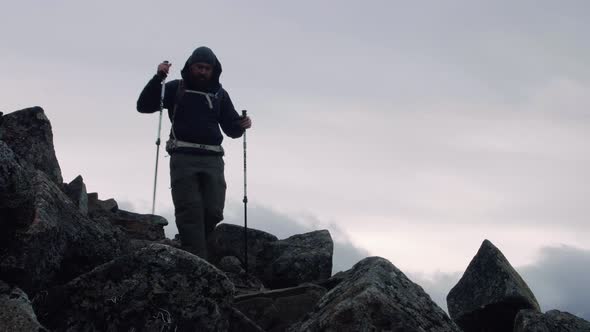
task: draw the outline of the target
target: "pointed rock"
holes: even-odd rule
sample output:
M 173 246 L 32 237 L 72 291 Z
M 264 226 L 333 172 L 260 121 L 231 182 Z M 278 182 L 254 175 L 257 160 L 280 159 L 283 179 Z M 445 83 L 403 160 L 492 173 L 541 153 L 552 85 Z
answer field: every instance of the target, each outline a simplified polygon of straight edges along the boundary
M 24 162 L 29 166 L 45 173 L 56 184 L 61 185 L 63 181 L 60 167 L 54 149 L 52 128 L 49 120 L 41 107 L 33 107 L 6 114 L 2 117 L 2 121 L 0 125 L 0 140 L 3 140 L 12 150 L 16 155 L 19 161 Z
M 534 295 L 525 282 L 515 270 L 501 252 L 490 241 L 485 240 L 457 285 L 453 287 L 447 297 L 447 303 L 450 316 L 465 332 L 486 330 L 495 331 L 511 331 L 514 324 L 514 320 L 518 312 L 523 309 L 532 309 L 539 311 L 539 305 Z
M 86 187 L 84 183 L 81 174 L 73 180 L 68 184 L 64 186 L 64 191 L 72 201 L 80 210 L 82 214 L 87 215 L 88 213 L 88 197 Z
M 185 251 L 161 244 L 153 244 L 130 255 L 123 256 L 96 268 L 64 285 L 49 290 L 47 295 L 38 304 L 38 317 L 49 329 L 60 331 L 227 331 L 232 308 L 233 296 L 233 287 L 225 275 L 204 260 Z
M 422 288 L 408 279 L 403 273 L 387 260 L 379 257 L 369 257 L 359 262 L 346 274 L 346 278 L 324 296 L 320 300 L 304 320 L 292 326 L 288 331 L 395 331 L 460 332 L 459 328 L 455 325 L 442 309 L 435 304 Z
M 521 310 L 516 317 L 514 328 L 514 332 L 586 332 L 590 331 L 590 322 L 566 312 L 562 312 L 557 310 L 551 310 L 544 314 L 534 310 Z
M 28 296 L 19 288 L 10 286 L 1 281 L 0 282 L 0 331 L 38 332 L 42 332 L 47 331 L 38 321 Z

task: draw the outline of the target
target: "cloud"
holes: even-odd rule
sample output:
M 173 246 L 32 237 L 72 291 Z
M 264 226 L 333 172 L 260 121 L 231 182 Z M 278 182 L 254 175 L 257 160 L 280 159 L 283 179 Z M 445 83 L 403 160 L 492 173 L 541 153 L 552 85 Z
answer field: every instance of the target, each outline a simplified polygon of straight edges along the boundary
M 586 250 L 564 245 L 557 247 L 546 247 L 541 249 L 538 260 L 533 264 L 521 267 L 519 270 L 540 303 L 544 311 L 555 309 L 567 311 L 590 321 L 590 289 L 588 285 L 588 276 L 590 276 L 590 250 Z
M 443 310 L 448 311 L 447 307 L 446 298 L 451 288 L 455 286 L 463 274 L 459 272 L 451 273 L 444 273 L 440 272 L 430 275 L 414 272 L 408 272 L 407 275 L 411 280 L 421 286 L 434 302 L 438 304 Z
M 124 200 L 116 199 L 117 203 L 119 209 L 132 212 L 139 213 L 136 204 L 128 200 Z M 103 199 L 105 198 L 99 197 L 99 199 Z

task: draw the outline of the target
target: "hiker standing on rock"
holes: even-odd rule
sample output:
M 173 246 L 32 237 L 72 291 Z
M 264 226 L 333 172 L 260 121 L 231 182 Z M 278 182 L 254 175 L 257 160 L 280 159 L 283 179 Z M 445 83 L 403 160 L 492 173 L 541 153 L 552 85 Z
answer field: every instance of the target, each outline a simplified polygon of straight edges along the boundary
M 172 123 L 170 137 L 165 147 L 170 156 L 170 175 L 176 222 L 183 247 L 202 258 L 207 259 L 207 238 L 219 222 L 223 220 L 226 186 L 224 175 L 224 151 L 221 145 L 223 138 L 222 131 L 231 138 L 241 137 L 247 129 L 251 127 L 251 119 L 246 116 L 240 116 L 235 109 L 227 91 L 223 89 L 219 81 L 222 70 L 221 64 L 212 50 L 206 47 L 199 47 L 190 56 L 181 71 L 182 79 L 168 82 L 165 86 L 163 105 L 168 111 L 168 115 Z M 171 64 L 165 62 L 158 65 L 156 75 L 149 81 L 141 93 L 137 102 L 137 110 L 141 113 L 153 113 L 159 111 L 163 80 L 167 77 Z

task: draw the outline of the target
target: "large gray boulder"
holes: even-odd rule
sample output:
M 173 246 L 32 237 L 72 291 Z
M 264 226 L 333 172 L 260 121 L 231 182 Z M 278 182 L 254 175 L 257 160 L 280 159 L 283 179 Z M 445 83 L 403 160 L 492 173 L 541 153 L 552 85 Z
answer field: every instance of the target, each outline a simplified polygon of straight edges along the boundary
M 257 272 L 261 278 L 264 284 L 271 288 L 283 288 L 292 287 L 307 282 L 314 282 L 326 280 L 331 277 L 332 269 L 333 243 L 329 231 L 325 230 L 311 232 L 292 236 L 286 239 L 269 243 L 261 254 L 262 259 L 258 260 Z
M 17 161 L 16 157 L 4 142 L 0 141 L 0 279 L 17 285 L 31 296 L 40 290 L 54 284 L 62 283 L 118 256 L 124 249 L 127 244 L 127 239 L 123 233 L 109 223 L 91 220 L 82 214 L 79 209 L 46 174 L 21 165 L 24 161 Z
M 216 264 L 224 257 L 229 256 L 233 256 L 238 258 L 244 267 L 244 257 L 245 243 L 244 227 L 231 224 L 222 223 L 217 226 L 210 236 L 208 241 L 209 251 L 209 257 L 210 261 Z M 260 255 L 269 243 L 279 240 L 276 236 L 256 229 L 248 228 L 247 233 L 248 238 L 247 242 L 248 246 L 248 272 L 252 273 L 256 266 L 264 264 L 264 262 L 260 262 Z
M 232 314 L 233 286 L 224 274 L 202 259 L 185 251 L 161 244 L 154 244 L 132 254 L 120 257 L 95 269 L 64 285 L 49 290 L 47 296 L 39 300 L 38 316 L 45 326 L 55 331 L 229 331 L 229 320 Z
M 500 251 L 490 241 L 485 240 L 460 280 L 451 290 L 447 297 L 448 310 L 450 315 L 457 324 L 466 332 L 475 331 L 511 331 L 516 315 L 520 310 L 527 309 L 540 310 L 539 305 L 534 295 L 525 282 Z
M 9 285 L 0 280 L 0 331 L 38 332 L 43 331 L 47 331 L 38 321 L 28 296 L 20 289 Z
M 369 257 L 359 262 L 346 274 L 346 278 L 320 299 L 319 303 L 314 307 L 304 320 L 292 326 L 288 331 L 375 331 L 440 332 L 447 331 L 460 332 L 459 328 L 455 325 L 442 309 L 436 305 L 420 286 L 409 280 L 403 273 L 387 260 L 379 257 Z
M 326 290 L 319 286 L 311 284 L 307 284 L 296 287 L 262 292 L 258 293 L 235 296 L 235 307 L 237 308 L 266 331 L 273 332 L 284 331 L 291 325 L 303 318 L 317 303 L 321 297 L 325 295 Z
M 4 141 L 13 151 L 19 161 L 24 161 L 33 168 L 43 172 L 56 184 L 61 185 L 63 181 L 60 167 L 56 157 L 53 142 L 53 135 L 50 122 L 46 116 L 43 109 L 39 107 L 33 107 L 6 114 L 2 117 L 2 121 L 0 125 L 0 140 Z
M 272 288 L 284 288 L 293 287 L 306 282 L 317 282 L 330 279 L 332 267 L 333 242 L 327 229 L 293 236 L 280 241 L 276 236 L 259 230 L 248 228 L 248 272 L 254 275 L 261 280 L 265 286 Z M 212 233 L 208 241 L 210 261 L 217 266 L 223 257 L 232 256 L 238 258 L 244 267 L 244 227 L 230 224 L 219 224 Z
M 590 322 L 566 312 L 562 312 L 557 310 L 553 310 L 549 311 L 544 314 L 534 310 L 521 310 L 516 317 L 513 332 L 586 332 L 590 331 Z

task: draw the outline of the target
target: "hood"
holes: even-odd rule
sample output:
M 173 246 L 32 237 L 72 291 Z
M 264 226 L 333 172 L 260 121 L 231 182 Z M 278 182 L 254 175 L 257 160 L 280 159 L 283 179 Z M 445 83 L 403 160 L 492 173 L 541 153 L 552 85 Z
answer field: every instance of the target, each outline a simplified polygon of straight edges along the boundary
M 187 84 L 187 86 L 191 87 L 191 82 L 190 78 L 189 67 L 194 63 L 198 62 L 202 62 L 209 63 L 213 65 L 213 73 L 211 79 L 211 84 L 209 90 L 213 91 L 217 91 L 221 86 L 219 79 L 222 72 L 222 68 L 221 64 L 211 49 L 207 47 L 202 46 L 194 50 L 190 57 L 186 61 L 184 66 L 181 71 L 181 75 L 183 79 Z

